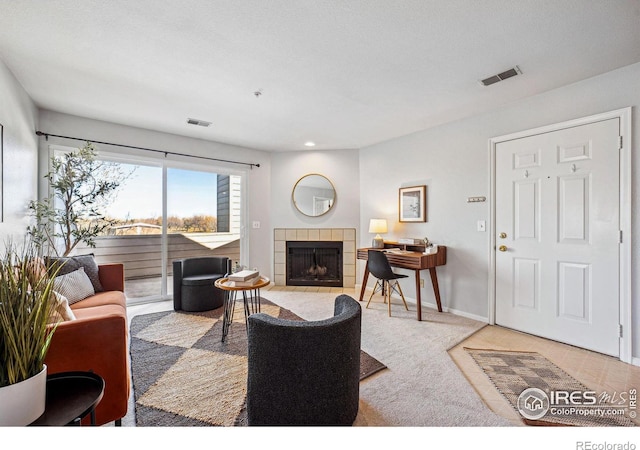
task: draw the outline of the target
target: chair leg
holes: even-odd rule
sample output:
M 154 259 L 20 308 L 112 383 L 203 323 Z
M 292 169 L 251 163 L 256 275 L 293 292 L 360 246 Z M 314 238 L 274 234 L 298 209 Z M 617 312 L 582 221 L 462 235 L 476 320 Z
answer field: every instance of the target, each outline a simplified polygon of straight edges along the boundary
M 391 286 L 388 280 L 385 280 L 386 285 L 387 288 L 385 292 L 385 299 L 387 300 L 388 306 L 388 316 L 391 317 Z
M 376 283 L 367 303 L 366 308 L 368 308 L 370 303 L 373 296 L 377 291 L 377 290 L 380 285 L 380 280 L 376 280 Z
M 391 296 L 391 291 L 394 290 L 399 294 L 402 300 L 406 310 L 408 311 L 408 306 L 399 282 L 396 279 L 393 285 L 390 281 L 386 282 L 388 283 L 389 306 L 389 316 L 391 316 L 390 310 Z
M 395 286 L 397 287 L 403 302 L 406 310 L 408 311 L 408 306 L 406 302 L 405 298 L 402 291 L 400 283 L 396 281 L 396 285 Z

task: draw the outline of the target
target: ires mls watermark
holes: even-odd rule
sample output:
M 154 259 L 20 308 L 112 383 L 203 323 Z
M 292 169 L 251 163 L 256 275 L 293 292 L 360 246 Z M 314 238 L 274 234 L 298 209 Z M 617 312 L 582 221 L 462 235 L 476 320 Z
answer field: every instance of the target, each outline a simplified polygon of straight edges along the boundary
M 600 417 L 623 416 L 633 419 L 637 417 L 637 390 L 634 388 L 627 391 L 610 393 L 604 392 L 599 394 L 594 391 L 569 390 L 550 390 L 548 393 L 538 388 L 527 388 L 518 396 L 517 405 L 520 414 L 525 418 L 531 420 L 538 420 L 546 416 L 569 416 Z

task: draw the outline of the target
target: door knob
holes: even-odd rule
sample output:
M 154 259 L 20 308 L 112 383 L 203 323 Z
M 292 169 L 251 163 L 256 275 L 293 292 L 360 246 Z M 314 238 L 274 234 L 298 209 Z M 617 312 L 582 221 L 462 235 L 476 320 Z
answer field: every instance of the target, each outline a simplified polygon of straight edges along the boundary
M 502 245 L 498 247 L 499 251 L 504 252 L 508 251 L 507 250 L 507 246 L 503 245 Z

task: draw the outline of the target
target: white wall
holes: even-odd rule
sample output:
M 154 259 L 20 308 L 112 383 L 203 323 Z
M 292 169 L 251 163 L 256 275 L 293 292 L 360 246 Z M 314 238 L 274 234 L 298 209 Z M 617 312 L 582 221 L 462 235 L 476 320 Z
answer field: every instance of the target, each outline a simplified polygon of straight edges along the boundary
M 506 105 L 500 110 L 434 128 L 362 149 L 360 155 L 361 228 L 373 217 L 387 217 L 390 221 L 390 231 L 384 238 L 415 237 L 428 237 L 435 242 L 449 246 L 447 265 L 438 269 L 443 305 L 450 309 L 481 318 L 488 317 L 489 233 L 476 231 L 477 220 L 486 220 L 489 231 L 489 203 L 466 203 L 467 196 L 489 196 L 489 163 L 488 140 L 493 137 L 586 116 L 632 106 L 633 168 L 639 167 L 640 157 L 637 150 L 640 131 L 640 63 L 581 82 L 551 91 L 511 105 Z M 398 224 L 397 219 L 398 187 L 427 184 L 428 222 L 419 224 Z M 638 278 L 634 277 L 632 289 L 633 299 L 634 356 L 640 355 L 640 301 L 635 294 L 640 286 Z M 638 244 L 638 221 L 634 220 L 632 226 L 633 245 L 632 256 L 632 272 L 637 274 L 640 251 Z M 634 175 L 632 183 L 632 211 L 640 211 L 640 177 Z M 423 301 L 434 303 L 432 290 L 427 276 L 426 285 L 422 292 Z M 413 279 L 403 284 L 404 293 L 415 298 Z M 368 245 L 368 236 L 361 236 L 360 245 Z
M 270 268 L 272 260 L 270 246 L 272 239 L 268 225 L 270 210 L 270 154 L 262 151 L 191 138 L 68 115 L 42 109 L 40 113 L 40 131 L 46 133 L 112 143 L 176 152 L 191 155 L 260 164 L 260 166 L 250 169 L 246 166 L 179 157 L 168 156 L 168 158 L 200 164 L 213 164 L 217 167 L 235 173 L 239 171 L 245 172 L 247 180 L 248 202 L 246 223 L 250 224 L 255 220 L 265 222 L 267 226 L 257 229 L 248 227 L 244 230 L 249 236 L 248 260 L 240 263 L 251 267 Z M 50 137 L 48 141 L 41 137 L 39 143 L 42 157 L 40 171 L 41 175 L 45 173 L 50 145 L 58 145 L 76 148 L 83 144 L 79 141 Z M 97 144 L 97 150 L 146 157 L 155 156 L 161 158 L 162 154 L 129 149 L 113 146 Z M 41 195 L 46 194 L 46 185 L 40 187 Z
M 3 166 L 3 181 L 4 221 L 0 225 L 0 248 L 4 247 L 6 239 L 24 234 L 28 222 L 25 215 L 29 201 L 37 198 L 37 138 L 35 133 L 38 123 L 38 116 L 37 109 L 25 91 L 2 61 L 0 61 L 0 122 L 3 126 L 4 143 Z
M 360 191 L 359 176 L 358 150 L 339 150 L 335 151 L 312 151 L 272 153 L 271 216 L 271 239 L 273 240 L 273 228 L 356 228 L 357 236 L 360 221 L 359 206 Z M 327 213 L 318 217 L 311 217 L 301 214 L 295 207 L 292 200 L 292 190 L 297 181 L 303 176 L 310 173 L 319 173 L 329 179 L 335 187 L 336 193 L 336 200 L 333 208 Z
M 354 228 L 356 232 L 356 242 L 358 242 L 360 214 L 359 156 L 359 150 L 353 150 L 282 152 L 272 154 L 271 212 L 270 245 L 270 254 L 274 255 L 274 228 Z M 330 180 L 336 190 L 336 198 L 332 209 L 322 216 L 310 217 L 299 212 L 293 203 L 292 192 L 295 185 L 300 178 L 311 173 L 321 174 Z

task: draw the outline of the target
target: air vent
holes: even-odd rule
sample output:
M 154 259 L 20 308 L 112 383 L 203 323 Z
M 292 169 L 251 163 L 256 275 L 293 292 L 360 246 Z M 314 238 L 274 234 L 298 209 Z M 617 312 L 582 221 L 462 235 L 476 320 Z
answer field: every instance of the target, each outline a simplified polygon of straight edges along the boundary
M 520 74 L 522 73 L 518 66 L 514 67 L 496 75 L 491 76 L 480 81 L 482 85 L 487 86 L 491 85 L 504 80 Z
M 188 117 L 187 122 L 188 124 L 192 125 L 196 125 L 204 127 L 209 127 L 211 124 L 211 122 L 209 122 L 197 119 L 189 118 Z

